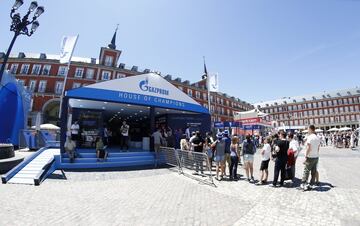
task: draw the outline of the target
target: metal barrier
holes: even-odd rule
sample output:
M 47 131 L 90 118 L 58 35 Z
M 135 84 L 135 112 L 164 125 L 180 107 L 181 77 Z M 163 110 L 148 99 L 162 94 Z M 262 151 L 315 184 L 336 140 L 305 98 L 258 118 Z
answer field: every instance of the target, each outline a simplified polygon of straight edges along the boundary
M 210 163 L 208 157 L 205 153 L 197 152 L 185 151 L 178 149 L 164 147 L 160 147 L 161 157 L 165 164 L 179 168 L 178 169 L 179 173 L 183 174 L 192 175 L 196 175 L 207 178 L 211 184 L 214 184 L 212 171 Z M 198 179 L 200 178 L 195 178 Z

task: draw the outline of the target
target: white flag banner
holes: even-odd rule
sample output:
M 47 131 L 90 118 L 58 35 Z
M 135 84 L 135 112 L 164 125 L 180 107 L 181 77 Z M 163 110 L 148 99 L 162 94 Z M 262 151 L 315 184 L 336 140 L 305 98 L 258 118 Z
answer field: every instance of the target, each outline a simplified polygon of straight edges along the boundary
M 216 73 L 209 73 L 207 79 L 207 84 L 209 88 L 209 91 L 213 92 L 217 92 L 219 91 L 219 87 L 218 74 Z
M 73 52 L 78 38 L 78 34 L 77 36 L 63 36 L 61 43 L 60 61 L 60 63 L 70 63 Z

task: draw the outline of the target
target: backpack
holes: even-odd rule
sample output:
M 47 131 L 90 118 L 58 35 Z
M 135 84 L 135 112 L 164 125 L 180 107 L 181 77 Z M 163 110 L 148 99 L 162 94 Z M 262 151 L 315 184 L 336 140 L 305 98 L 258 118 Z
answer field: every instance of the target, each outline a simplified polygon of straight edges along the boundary
M 255 152 L 254 148 L 254 144 L 250 141 L 251 142 L 246 141 L 246 143 L 245 152 L 243 153 L 248 154 L 254 154 Z

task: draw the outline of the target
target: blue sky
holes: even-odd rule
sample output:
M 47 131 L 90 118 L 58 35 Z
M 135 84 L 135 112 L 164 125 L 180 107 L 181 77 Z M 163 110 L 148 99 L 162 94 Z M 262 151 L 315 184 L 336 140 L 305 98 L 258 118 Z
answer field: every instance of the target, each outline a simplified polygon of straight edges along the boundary
M 107 46 L 118 23 L 117 48 L 123 51 L 120 61 L 129 66 L 136 65 L 142 68 L 148 68 L 195 82 L 200 78 L 203 72 L 203 56 L 206 56 L 208 71 L 220 73 L 220 91 L 233 95 L 251 103 L 284 97 L 360 86 L 360 0 L 228 0 L 224 1 L 216 0 L 134 0 L 130 1 L 116 0 L 77 1 L 65 0 L 52 1 L 38 0 L 39 5 L 44 5 L 46 12 L 39 18 L 40 26 L 37 32 L 31 37 L 19 37 L 12 52 L 41 52 L 58 54 L 62 35 L 80 34 L 80 37 L 74 55 L 86 57 L 99 57 L 100 46 Z M 10 42 L 12 34 L 9 30 L 10 20 L 8 15 L 13 1 L 0 1 L 0 51 L 5 51 Z M 24 13 L 30 2 L 26 1 L 19 11 Z

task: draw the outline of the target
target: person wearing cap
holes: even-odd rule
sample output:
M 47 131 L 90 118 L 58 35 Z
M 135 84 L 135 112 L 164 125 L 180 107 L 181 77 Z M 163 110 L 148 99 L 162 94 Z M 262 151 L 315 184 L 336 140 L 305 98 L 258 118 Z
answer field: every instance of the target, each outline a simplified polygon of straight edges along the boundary
M 216 179 L 218 180 L 222 180 L 223 177 L 225 172 L 225 140 L 223 139 L 223 135 L 222 133 L 218 133 L 217 136 L 217 140 L 211 145 L 215 150 L 214 154 L 215 158 L 214 158 L 216 165 Z M 220 169 L 221 171 L 220 177 L 219 178 Z
M 223 134 L 223 138 L 225 141 L 225 163 L 227 163 L 229 172 L 229 175 L 231 175 L 231 159 L 230 155 L 231 153 L 230 149 L 231 143 L 231 139 L 229 137 L 229 131 L 227 130 L 225 130 Z M 225 175 L 226 175 L 226 170 L 224 171 Z

